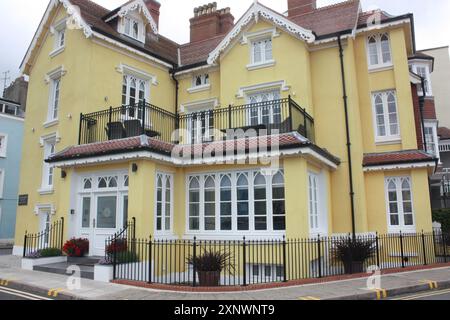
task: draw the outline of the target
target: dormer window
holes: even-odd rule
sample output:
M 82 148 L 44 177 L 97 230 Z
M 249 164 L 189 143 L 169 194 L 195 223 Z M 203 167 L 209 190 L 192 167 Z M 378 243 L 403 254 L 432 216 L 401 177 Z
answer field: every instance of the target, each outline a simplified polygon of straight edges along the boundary
M 123 27 L 122 33 L 127 36 L 141 42 L 145 42 L 145 31 L 144 24 L 139 20 L 135 18 L 127 16 L 123 18 Z

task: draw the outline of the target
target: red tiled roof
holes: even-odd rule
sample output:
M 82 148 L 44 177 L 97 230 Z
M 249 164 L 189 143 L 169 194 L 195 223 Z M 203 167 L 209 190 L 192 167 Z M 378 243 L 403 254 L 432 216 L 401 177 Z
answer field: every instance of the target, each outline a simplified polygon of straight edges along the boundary
M 177 63 L 178 57 L 177 51 L 179 46 L 174 42 L 161 35 L 155 37 L 148 35 L 146 41 L 145 45 L 121 35 L 112 25 L 105 22 L 102 18 L 111 11 L 99 5 L 92 1 L 86 0 L 69 0 L 72 4 L 79 7 L 81 15 L 85 22 L 101 33 L 105 33 L 119 39 L 124 42 L 138 48 L 141 47 L 142 49 L 169 61 L 172 63 Z
M 56 162 L 73 159 L 98 157 L 104 155 L 118 154 L 144 150 L 166 155 L 175 154 L 180 157 L 189 157 L 208 156 L 223 155 L 234 154 L 234 150 L 243 151 L 257 151 L 259 147 L 266 145 L 269 151 L 272 145 L 276 143 L 279 149 L 287 149 L 297 147 L 310 147 L 320 154 L 334 163 L 339 164 L 340 160 L 326 151 L 307 141 L 303 141 L 296 135 L 292 133 L 289 133 L 276 136 L 239 138 L 234 140 L 220 141 L 216 141 L 209 143 L 186 145 L 177 145 L 146 137 L 143 139 L 136 137 L 77 146 L 72 146 L 56 154 L 47 160 L 50 162 Z
M 360 10 L 360 0 L 350 0 L 317 9 L 312 12 L 293 17 L 289 17 L 290 20 L 304 28 L 312 30 L 319 36 L 336 33 L 342 31 L 353 29 L 356 27 Z
M 209 55 L 219 44 L 224 38 L 226 34 L 223 34 L 212 38 L 183 45 L 180 48 L 181 61 L 181 65 L 190 65 L 206 61 Z
M 450 138 L 450 129 L 445 127 L 439 127 L 438 130 L 438 136 L 439 136 L 441 140 L 449 140 Z
M 420 162 L 427 162 L 435 160 L 432 156 L 422 151 L 418 150 L 410 150 L 406 151 L 403 151 L 384 153 L 364 154 L 363 165 L 365 167 L 382 165 L 395 164 L 411 163 Z
M 374 10 L 363 12 L 362 11 L 359 15 L 358 22 L 358 26 L 362 25 L 366 25 L 369 21 L 372 23 L 371 19 L 375 17 L 378 19 L 381 19 L 381 21 L 391 18 L 392 16 L 388 14 L 384 11 L 377 9 L 378 10 Z

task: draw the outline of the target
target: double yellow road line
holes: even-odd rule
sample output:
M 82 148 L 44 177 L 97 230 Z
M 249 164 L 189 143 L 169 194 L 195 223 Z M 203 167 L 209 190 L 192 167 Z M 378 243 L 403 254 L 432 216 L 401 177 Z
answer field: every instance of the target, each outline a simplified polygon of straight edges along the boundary
M 55 289 L 51 289 L 49 290 L 47 295 L 50 297 L 54 297 L 54 298 L 58 297 L 59 293 L 60 293 L 65 290 L 64 289 L 59 288 Z

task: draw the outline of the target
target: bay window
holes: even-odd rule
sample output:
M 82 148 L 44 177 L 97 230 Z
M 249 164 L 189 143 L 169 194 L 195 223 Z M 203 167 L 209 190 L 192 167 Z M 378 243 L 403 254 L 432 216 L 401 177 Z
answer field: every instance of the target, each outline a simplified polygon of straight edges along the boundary
M 158 173 L 156 179 L 156 232 L 170 232 L 172 229 L 172 211 L 173 176 L 169 174 L 163 173 Z
M 437 132 L 437 123 L 434 121 L 425 121 L 424 124 L 424 130 L 425 130 L 424 134 L 426 146 L 426 151 L 430 154 L 437 158 L 441 157 L 440 156 L 439 151 L 439 142 Z
M 388 177 L 386 180 L 386 190 L 388 221 L 388 228 L 389 232 L 415 232 L 415 226 L 413 208 L 412 196 L 411 177 Z
M 213 173 L 191 176 L 187 178 L 188 190 L 188 204 L 187 208 L 188 226 L 188 231 L 193 232 L 202 231 L 206 233 L 211 232 L 219 232 L 223 234 L 233 234 L 240 233 L 244 234 L 249 231 L 262 232 L 284 232 L 286 227 L 284 176 L 282 170 L 273 175 L 265 175 L 261 170 L 252 170 L 227 173 Z

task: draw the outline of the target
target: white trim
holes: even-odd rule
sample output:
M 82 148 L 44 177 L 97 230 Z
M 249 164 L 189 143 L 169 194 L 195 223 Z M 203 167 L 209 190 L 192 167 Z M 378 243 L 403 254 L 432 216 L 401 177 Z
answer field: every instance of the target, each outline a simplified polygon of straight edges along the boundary
M 19 116 L 9 115 L 11 114 L 0 113 L 0 118 L 2 117 L 7 119 L 14 120 L 22 122 L 26 121 L 25 120 L 25 119 Z
M 4 194 L 4 184 L 6 172 L 5 169 L 1 168 L 0 169 L 0 199 L 2 199 Z M 0 223 L 1 221 L 1 206 L 0 208 Z
M 149 60 L 157 63 L 166 67 L 170 69 L 174 66 L 170 64 L 152 56 L 145 53 L 139 50 L 133 48 L 129 46 L 118 41 L 112 39 L 99 33 L 94 31 L 93 36 L 106 42 L 114 45 L 120 48 L 125 49 L 135 54 L 143 57 Z
M 425 129 L 430 128 L 432 129 L 433 147 L 434 151 L 433 153 L 429 153 L 427 149 L 427 152 L 430 154 L 434 157 L 440 160 L 439 142 L 438 133 L 437 135 L 438 125 L 438 120 L 430 120 L 424 119 L 424 127 Z M 424 131 L 423 138 L 426 143 L 427 148 L 430 149 L 429 143 L 426 140 L 426 132 L 425 133 Z
M 391 38 L 389 32 L 384 32 L 380 33 L 370 34 L 366 36 L 366 53 L 367 61 L 369 72 L 385 70 L 393 67 L 393 55 L 391 42 Z M 382 44 L 381 37 L 386 35 L 388 39 L 390 62 L 383 62 L 383 56 L 381 42 Z M 377 55 L 378 63 L 376 64 L 371 64 L 369 45 L 370 47 L 369 40 L 374 37 L 377 51 Z
M 41 212 L 41 211 L 48 210 L 52 216 L 56 215 L 56 209 L 54 205 L 52 204 L 36 204 L 34 209 L 34 213 L 37 217 Z
M 131 160 L 148 159 L 170 164 L 179 167 L 187 167 L 195 165 L 208 165 L 223 164 L 229 161 L 252 161 L 269 157 L 298 156 L 309 156 L 319 162 L 334 170 L 337 169 L 338 165 L 319 154 L 309 147 L 284 150 L 273 151 L 262 153 L 263 152 L 255 153 L 234 155 L 228 156 L 228 155 L 196 159 L 182 159 L 164 155 L 148 151 L 132 152 L 116 155 L 98 156 L 90 158 L 58 161 L 50 164 L 53 167 L 60 167 L 60 168 L 81 166 L 96 165 L 113 162 L 123 162 Z
M 411 176 L 405 176 L 389 176 L 385 177 L 385 192 L 386 212 L 388 231 L 389 234 L 402 232 L 407 233 L 416 233 L 416 217 L 414 207 L 414 198 L 413 191 L 412 180 Z M 409 186 L 409 190 L 411 198 L 408 202 L 411 202 L 411 213 L 405 213 L 408 214 L 412 214 L 413 218 L 413 225 L 405 225 L 404 221 L 405 211 L 404 213 L 403 201 L 404 203 L 403 195 L 402 180 L 404 179 L 408 180 Z M 393 214 L 398 215 L 399 222 L 399 226 L 392 226 L 390 219 L 391 214 L 390 210 L 389 191 L 388 186 L 390 182 L 389 180 L 394 180 L 396 187 L 396 200 L 397 208 L 398 212 Z
M 7 156 L 8 137 L 8 134 L 0 132 L 0 138 L 2 138 L 4 142 L 3 143 L 0 149 L 0 158 L 6 158 Z
M 271 38 L 275 38 L 280 36 L 281 34 L 277 31 L 276 27 L 272 27 L 274 28 L 270 28 L 261 30 L 254 32 L 249 33 L 251 32 L 244 33 L 240 43 L 243 45 L 251 43 L 254 40 L 258 39 Z
M 246 67 L 248 71 L 251 71 L 266 68 L 271 67 L 276 65 L 276 61 L 272 59 L 261 63 L 256 63 L 248 64 Z
M 422 75 L 420 75 L 418 71 L 418 67 L 420 68 L 424 68 L 425 74 L 424 79 L 426 82 L 426 97 L 432 97 L 433 95 L 432 83 L 431 72 L 432 74 L 431 68 L 432 62 L 430 61 L 410 60 L 410 65 L 415 75 L 419 76 L 419 84 L 417 88 L 418 94 L 419 96 L 423 96 L 422 85 L 421 86 L 422 83 L 421 78 L 422 80 Z
M 372 108 L 372 115 L 374 130 L 375 143 L 385 144 L 386 143 L 392 144 L 400 140 L 401 142 L 401 133 L 400 118 L 397 94 L 396 90 L 387 90 L 385 91 L 371 92 Z M 389 108 L 388 97 L 391 93 L 394 98 L 396 108 L 395 113 L 397 120 L 397 129 L 398 133 L 394 135 L 391 134 L 391 126 L 389 114 Z M 378 133 L 378 122 L 377 115 L 376 104 L 375 100 L 378 95 L 381 97 L 382 101 L 384 127 L 385 131 L 385 135 L 381 137 Z
M 44 80 L 46 84 L 50 84 L 51 80 L 54 80 L 59 79 L 66 75 L 67 74 L 67 70 L 64 67 L 64 65 L 62 65 L 54 69 L 49 72 L 44 76 Z
M 122 74 L 128 74 L 150 82 L 154 85 L 156 86 L 159 84 L 157 80 L 157 76 L 148 73 L 144 71 L 134 67 L 122 63 L 116 67 L 116 71 Z
M 279 81 L 269 82 L 260 84 L 242 87 L 240 87 L 236 95 L 236 98 L 240 99 L 245 97 L 248 94 L 255 92 L 262 91 L 279 88 L 280 91 L 289 91 L 291 88 L 291 86 L 287 84 L 285 80 L 281 80 Z
M 175 76 L 181 76 L 183 75 L 196 73 L 198 71 L 208 70 L 208 73 L 211 73 L 216 71 L 219 70 L 217 63 L 212 65 L 206 65 L 198 67 L 188 69 L 181 71 L 175 73 Z M 181 63 L 180 66 L 182 66 Z
M 54 139 L 55 141 L 55 143 L 59 143 L 61 139 L 58 132 L 54 132 L 40 137 L 39 141 L 40 147 L 44 147 L 44 144 L 46 140 L 50 140 Z
M 315 38 L 314 34 L 309 30 L 305 29 L 290 21 L 286 17 L 268 9 L 256 1 L 250 7 L 244 15 L 237 23 L 234 27 L 220 43 L 210 54 L 207 61 L 209 65 L 216 63 L 221 55 L 240 35 L 251 22 L 257 23 L 260 18 L 273 24 L 274 25 L 279 27 L 296 37 L 309 43 L 314 42 Z
M 145 4 L 142 0 L 136 0 L 122 7 L 120 11 L 116 15 L 122 18 L 126 16 L 129 12 L 137 10 L 143 14 L 147 20 L 147 21 L 150 25 L 153 32 L 156 36 L 158 33 L 158 27 L 156 23 L 150 13 L 147 6 Z M 110 20 L 113 18 L 111 16 Z
M 154 211 L 154 231 L 155 237 L 164 237 L 167 241 L 167 237 L 175 237 L 173 232 L 174 228 L 174 174 L 161 171 L 156 171 L 155 178 L 155 185 L 154 189 L 155 191 L 154 198 L 155 196 L 154 204 L 155 202 Z M 160 176 L 162 180 L 162 185 L 161 214 L 161 226 L 162 230 L 157 230 L 157 218 L 158 220 L 157 212 L 158 198 L 157 200 L 158 184 L 158 180 Z M 165 209 L 165 205 L 167 201 L 166 196 L 166 183 L 168 177 L 170 181 L 170 211 L 169 215 L 170 219 L 170 226 L 169 230 L 166 230 L 165 221 L 166 214 Z
M 404 20 L 395 21 L 387 23 L 376 24 L 372 24 L 370 27 L 360 28 L 362 29 L 357 29 L 355 34 L 357 34 L 374 31 L 377 30 L 381 30 L 390 27 L 392 27 L 404 24 L 410 24 L 411 21 L 408 19 L 402 19 Z
M 65 48 L 65 46 L 64 46 L 57 48 L 50 53 L 49 56 L 52 58 L 58 55 L 63 52 L 64 52 Z
M 194 93 L 206 91 L 209 91 L 211 89 L 211 85 L 209 82 L 208 84 L 200 85 L 201 86 L 192 87 L 187 89 L 187 92 L 191 94 Z
M 24 73 L 25 66 L 30 63 L 31 55 L 37 45 L 38 40 L 41 36 L 45 26 L 50 18 L 51 14 L 57 6 L 61 3 L 65 9 L 69 17 L 68 19 L 73 27 L 78 28 L 82 30 L 86 38 L 90 38 L 92 36 L 93 32 L 91 28 L 82 18 L 78 8 L 70 3 L 70 0 L 51 0 L 46 10 L 39 26 L 28 49 L 24 58 L 20 66 L 20 72 Z
M 187 103 L 181 104 L 180 108 L 180 112 L 184 113 L 188 113 L 202 111 L 213 109 L 219 105 L 219 102 L 217 98 L 211 98 L 213 99 L 209 99 L 199 100 Z
M 429 162 L 412 163 L 400 164 L 383 165 L 375 166 L 368 166 L 364 167 L 363 172 L 387 171 L 399 170 L 410 169 L 433 168 L 435 168 L 436 164 L 433 160 Z

